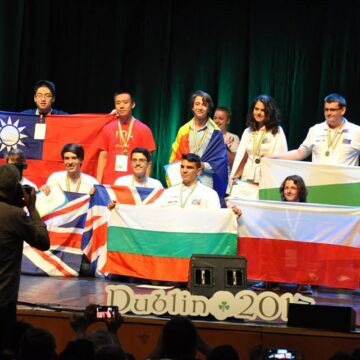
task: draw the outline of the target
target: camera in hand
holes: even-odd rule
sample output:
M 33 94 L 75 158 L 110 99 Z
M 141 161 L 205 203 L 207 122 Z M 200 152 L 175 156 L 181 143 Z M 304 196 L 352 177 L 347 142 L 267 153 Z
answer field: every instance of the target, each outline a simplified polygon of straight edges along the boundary
M 26 185 L 21 185 L 19 182 L 17 185 L 16 193 L 13 205 L 23 208 L 24 207 L 27 205 L 24 199 L 24 192 L 29 195 L 30 195 L 33 188 L 31 186 L 24 184 Z
M 30 195 L 33 188 L 34 187 L 29 186 L 31 185 L 24 184 L 26 185 L 22 185 L 22 187 L 26 193 Z
M 118 314 L 118 307 L 116 306 L 98 306 L 96 309 L 96 318 L 116 318 Z

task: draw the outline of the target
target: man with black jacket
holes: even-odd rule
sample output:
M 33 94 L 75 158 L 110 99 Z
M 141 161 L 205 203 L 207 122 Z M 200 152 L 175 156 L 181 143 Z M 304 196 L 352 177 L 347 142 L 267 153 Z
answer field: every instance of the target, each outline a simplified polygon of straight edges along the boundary
M 20 176 L 19 172 L 14 165 L 8 164 L 0 166 L 0 348 L 1 350 L 5 335 L 9 336 L 12 327 L 16 319 L 16 306 L 18 295 L 20 279 L 23 244 L 24 240 L 30 245 L 40 250 L 49 250 L 50 243 L 46 226 L 41 220 L 35 208 L 35 203 L 36 197 L 34 188 L 29 187 L 25 188 L 19 184 Z M 29 211 L 28 216 L 23 209 L 25 205 Z

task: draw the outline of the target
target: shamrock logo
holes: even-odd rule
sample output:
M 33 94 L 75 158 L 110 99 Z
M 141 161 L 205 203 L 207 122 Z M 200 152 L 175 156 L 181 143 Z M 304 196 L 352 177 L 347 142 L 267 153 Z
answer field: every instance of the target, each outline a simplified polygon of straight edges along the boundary
M 218 306 L 218 307 L 223 313 L 225 310 L 229 310 L 230 306 L 231 305 L 228 305 L 227 301 L 222 301 Z

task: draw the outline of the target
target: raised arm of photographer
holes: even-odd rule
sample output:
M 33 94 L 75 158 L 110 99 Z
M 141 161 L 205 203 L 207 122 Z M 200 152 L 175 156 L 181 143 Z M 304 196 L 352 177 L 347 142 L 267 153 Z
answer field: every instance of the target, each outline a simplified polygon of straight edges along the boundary
M 50 246 L 50 242 L 46 226 L 42 221 L 35 207 L 36 198 L 35 189 L 31 187 L 31 190 L 28 194 L 22 187 L 24 201 L 29 212 L 29 217 L 24 212 L 24 217 L 23 219 L 24 223 L 22 227 L 24 234 L 24 240 L 31 246 L 43 251 L 48 250 Z

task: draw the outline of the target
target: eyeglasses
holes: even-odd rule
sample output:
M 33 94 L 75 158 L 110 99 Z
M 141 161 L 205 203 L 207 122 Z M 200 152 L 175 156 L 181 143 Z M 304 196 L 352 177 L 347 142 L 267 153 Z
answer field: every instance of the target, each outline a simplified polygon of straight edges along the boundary
M 339 107 L 337 108 L 324 108 L 324 112 L 329 112 L 333 113 L 343 108 Z
M 130 159 L 132 160 L 130 161 L 135 163 L 136 162 L 144 163 L 148 160 L 144 159 Z
M 39 99 L 45 98 L 46 99 L 51 99 L 53 97 L 52 94 L 48 93 L 47 94 L 43 94 L 39 93 L 40 94 L 36 94 L 35 97 Z

